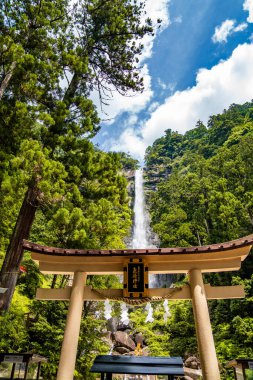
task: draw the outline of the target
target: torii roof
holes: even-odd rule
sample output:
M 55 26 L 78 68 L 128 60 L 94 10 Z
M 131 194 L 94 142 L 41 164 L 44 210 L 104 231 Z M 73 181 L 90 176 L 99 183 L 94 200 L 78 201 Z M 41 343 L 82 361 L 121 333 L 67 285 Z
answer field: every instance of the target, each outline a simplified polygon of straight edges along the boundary
M 92 274 L 117 274 L 122 273 L 125 260 L 131 257 L 144 259 L 147 263 L 150 273 L 185 273 L 194 268 L 198 268 L 205 272 L 230 271 L 239 269 L 243 260 L 247 257 L 253 244 L 253 234 L 233 241 L 223 243 L 204 246 L 165 248 L 139 249 L 111 249 L 107 250 L 89 249 L 69 249 L 50 247 L 26 241 L 23 242 L 23 249 L 33 252 L 32 258 L 40 263 L 40 268 L 42 272 L 49 273 L 70 274 L 76 271 L 83 271 Z

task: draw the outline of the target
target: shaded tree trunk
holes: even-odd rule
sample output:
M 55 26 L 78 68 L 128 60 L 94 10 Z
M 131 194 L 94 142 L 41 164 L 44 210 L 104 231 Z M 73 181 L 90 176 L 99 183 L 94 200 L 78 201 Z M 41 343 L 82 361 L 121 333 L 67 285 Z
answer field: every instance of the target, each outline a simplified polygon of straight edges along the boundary
M 35 188 L 31 186 L 27 191 L 20 210 L 6 254 L 1 270 L 0 275 L 0 287 L 8 289 L 4 294 L 0 293 L 0 312 L 4 312 L 8 310 L 15 288 L 19 274 L 19 267 L 21 263 L 23 256 L 23 249 L 22 245 L 23 239 L 27 239 L 29 235 L 35 216 L 36 211 L 38 204 L 37 196 Z
M 53 275 L 53 279 L 51 285 L 52 290 L 54 288 L 55 288 L 56 283 L 57 279 L 57 275 L 55 275 L 57 274 Z
M 0 86 L 0 99 L 2 98 L 7 87 L 10 81 L 12 76 L 17 63 L 14 60 L 10 66 L 10 67 L 3 80 Z

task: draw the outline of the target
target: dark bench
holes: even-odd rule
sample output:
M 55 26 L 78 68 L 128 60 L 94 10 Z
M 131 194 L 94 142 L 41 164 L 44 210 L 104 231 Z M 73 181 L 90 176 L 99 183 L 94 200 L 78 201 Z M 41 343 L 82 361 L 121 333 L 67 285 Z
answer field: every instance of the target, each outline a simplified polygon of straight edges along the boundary
M 131 374 L 154 375 L 163 375 L 168 376 L 168 380 L 172 380 L 176 379 L 181 376 L 184 376 L 183 366 L 183 362 L 181 357 L 165 357 L 131 356 L 122 356 L 118 355 L 114 356 L 110 355 L 98 355 L 95 359 L 92 367 L 90 371 L 101 374 L 101 380 L 112 380 L 112 374 Z

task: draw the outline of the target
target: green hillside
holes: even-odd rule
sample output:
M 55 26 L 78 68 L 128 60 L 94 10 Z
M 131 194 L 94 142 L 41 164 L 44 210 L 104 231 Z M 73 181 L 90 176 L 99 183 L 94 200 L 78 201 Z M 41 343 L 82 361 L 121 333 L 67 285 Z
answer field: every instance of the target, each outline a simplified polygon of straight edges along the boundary
M 152 146 L 147 149 L 146 158 L 146 180 L 152 225 L 153 230 L 158 234 L 162 247 L 202 245 L 228 241 L 252 234 L 253 228 L 253 102 L 242 105 L 232 105 L 221 114 L 210 117 L 206 127 L 200 120 L 194 129 L 190 130 L 183 135 L 167 130 L 165 136 L 156 140 Z M 204 275 L 205 281 L 214 285 L 244 284 L 247 297 L 243 300 L 233 300 L 213 301 L 209 302 L 210 312 L 218 356 L 221 362 L 225 363 L 228 359 L 253 357 L 253 274 L 253 258 L 251 254 L 243 263 L 241 271 Z M 173 349 L 171 353 L 183 355 L 188 351 L 190 334 L 188 330 L 181 329 L 178 336 L 170 337 Z M 183 315 L 191 315 L 190 307 L 186 302 L 180 309 Z M 180 319 L 183 326 L 187 325 L 185 316 Z M 223 378 L 228 379 L 230 375 L 226 373 Z M 184 279 L 178 275 L 179 281 Z

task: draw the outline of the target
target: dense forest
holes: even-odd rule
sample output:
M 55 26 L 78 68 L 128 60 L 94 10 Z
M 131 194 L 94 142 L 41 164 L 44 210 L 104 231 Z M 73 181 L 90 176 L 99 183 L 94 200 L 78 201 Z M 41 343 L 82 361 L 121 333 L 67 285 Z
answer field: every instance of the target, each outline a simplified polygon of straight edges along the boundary
M 76 2 L 65 0 L 8 0 L 0 2 L 0 218 L 0 287 L 8 291 L 0 293 L 0 352 L 26 352 L 33 351 L 48 357 L 49 363 L 44 369 L 44 378 L 49 380 L 55 378 L 66 317 L 68 303 L 41 303 L 34 300 L 36 288 L 41 285 L 55 287 L 64 287 L 68 281 L 67 276 L 42 277 L 29 254 L 22 251 L 22 240 L 27 239 L 53 246 L 66 247 L 107 248 L 125 247 L 124 239 L 129 233 L 131 225 L 131 212 L 127 191 L 127 181 L 122 174 L 122 168 L 133 163 L 127 155 L 103 152 L 91 142 L 101 126 L 95 105 L 91 99 L 91 91 L 97 91 L 102 107 L 112 90 L 124 95 L 129 91 L 139 92 L 143 91 L 143 79 L 140 74 L 139 59 L 143 49 L 142 37 L 153 32 L 150 19 L 146 17 L 143 3 L 126 0 L 83 0 Z M 104 323 L 94 317 L 95 305 L 87 304 L 84 309 L 76 374 L 76 378 L 88 378 L 87 372 L 95 352 L 109 349 L 98 339 L 103 330 Z M 115 278 L 89 278 L 88 282 L 98 287 L 108 287 Z
M 146 185 L 153 230 L 158 234 L 161 247 L 166 247 L 203 245 L 228 241 L 251 234 L 253 230 L 253 119 L 253 101 L 242 105 L 233 104 L 221 114 L 211 116 L 206 127 L 200 120 L 194 129 L 190 130 L 183 135 L 168 129 L 164 136 L 156 140 L 152 146 L 147 149 L 146 156 Z M 243 284 L 246 292 L 246 298 L 242 300 L 209 301 L 210 312 L 217 352 L 221 363 L 234 358 L 253 358 L 253 259 L 252 254 L 243 263 L 240 271 L 204 275 L 206 282 L 215 285 Z M 195 351 L 190 305 L 186 303 L 179 309 L 181 314 L 176 324 L 169 329 L 171 346 L 174 354 L 185 355 L 186 350 Z M 229 375 L 225 373 L 223 378 L 228 379 Z M 188 281 L 179 276 L 178 280 Z
M 67 302 L 41 302 L 35 300 L 36 287 L 64 287 L 71 280 L 66 276 L 46 276 L 41 274 L 28 252 L 22 253 L 22 239 L 52 246 L 71 248 L 123 248 L 131 230 L 132 213 L 124 170 L 134 170 L 139 163 L 124 153 L 103 152 L 91 143 L 100 126 L 96 108 L 90 99 L 91 92 L 95 90 L 99 93 L 101 104 L 106 103 L 107 93 L 112 88 L 125 95 L 128 90 L 143 91 L 143 82 L 137 62 L 143 48 L 141 38 L 153 31 L 150 19 L 140 22 L 144 12 L 142 3 L 128 0 L 81 0 L 75 7 L 67 0 L 47 1 L 7 0 L 0 3 L 0 246 L 0 287 L 9 289 L 0 295 L 0 352 L 34 352 L 48 357 L 48 364 L 43 366 L 43 379 L 55 379 L 68 307 Z M 221 114 L 211 116 L 207 126 L 200 121 L 195 128 L 182 135 L 170 130 L 147 149 L 145 163 L 147 196 L 153 229 L 159 237 L 161 246 L 180 246 L 201 245 L 234 239 L 251 233 L 253 224 L 253 102 L 242 105 L 233 105 Z M 216 345 L 224 379 L 230 379 L 225 367 L 226 360 L 238 357 L 253 357 L 253 279 L 252 275 L 253 259 L 249 257 L 239 272 L 205 276 L 205 281 L 214 284 L 244 284 L 247 296 L 244 300 L 226 301 L 209 302 Z M 145 324 L 146 314 L 141 307 L 129 309 L 132 333 L 143 333 L 150 355 L 198 355 L 193 317 L 190 302 L 175 302 L 170 304 L 170 316 L 166 322 L 163 318 L 163 306 L 159 303 L 154 304 L 154 322 Z M 94 356 L 99 353 L 108 353 L 107 326 L 103 313 L 103 303 L 88 302 L 84 305 L 75 375 L 76 379 L 94 379 L 95 375 L 88 373 Z M 118 277 L 111 276 L 89 276 L 88 283 L 96 288 L 121 287 Z M 119 305 L 115 303 L 112 315 L 119 316 Z M 177 277 L 177 285 L 187 282 L 187 278 Z

